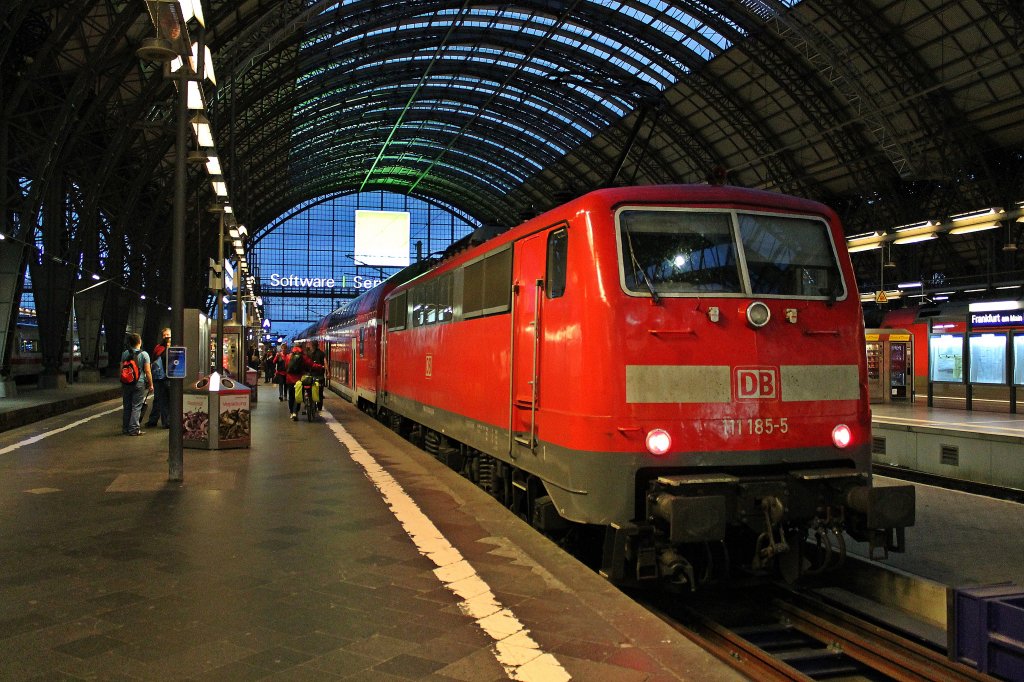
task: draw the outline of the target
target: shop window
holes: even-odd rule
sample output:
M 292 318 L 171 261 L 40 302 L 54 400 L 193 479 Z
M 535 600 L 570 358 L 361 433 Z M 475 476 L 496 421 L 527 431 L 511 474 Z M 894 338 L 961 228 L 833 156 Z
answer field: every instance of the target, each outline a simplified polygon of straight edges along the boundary
M 1007 356 L 1006 351 L 1007 333 L 981 333 L 971 335 L 969 341 L 970 367 L 970 383 L 993 384 L 1001 385 L 1007 383 L 1006 362 Z
M 929 336 L 929 377 L 931 382 L 951 382 L 960 383 L 964 382 L 963 369 L 963 334 L 940 334 Z

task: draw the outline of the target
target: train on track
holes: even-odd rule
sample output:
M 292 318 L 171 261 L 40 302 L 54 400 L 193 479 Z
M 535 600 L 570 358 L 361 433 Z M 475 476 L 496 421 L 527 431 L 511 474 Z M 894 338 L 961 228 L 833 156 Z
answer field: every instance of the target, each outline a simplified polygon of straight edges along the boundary
M 472 234 L 436 261 L 417 263 L 326 316 L 298 336 L 325 342 L 333 388 L 474 481 L 522 518 L 555 537 L 585 537 L 600 545 L 600 572 L 622 585 L 662 579 L 693 588 L 743 567 L 760 572 L 776 569 L 791 578 L 827 567 L 845 552 L 843 533 L 868 543 L 873 557 L 904 550 L 904 529 L 915 522 L 913 486 L 873 487 L 863 319 L 853 271 L 837 215 L 819 203 L 768 192 L 723 186 L 693 185 L 598 189 L 498 235 Z
M 16 326 L 10 360 L 10 376 L 19 381 L 31 380 L 42 372 L 42 355 L 39 343 L 39 328 L 32 316 L 26 321 L 19 319 Z M 77 331 L 73 340 L 71 352 L 65 351 L 59 371 L 67 374 L 71 361 L 71 369 L 76 376 L 83 364 Z M 108 365 L 108 358 L 104 333 L 100 333 L 98 366 L 104 368 Z

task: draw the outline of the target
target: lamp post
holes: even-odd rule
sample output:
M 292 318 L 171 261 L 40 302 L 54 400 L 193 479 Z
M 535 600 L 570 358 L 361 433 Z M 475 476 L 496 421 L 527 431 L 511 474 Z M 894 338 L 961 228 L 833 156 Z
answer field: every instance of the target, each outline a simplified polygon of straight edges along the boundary
M 186 169 L 186 142 L 188 129 L 189 47 L 186 22 L 194 13 L 184 17 L 181 5 L 173 0 L 146 0 L 146 5 L 156 31 L 156 37 L 144 39 L 137 53 L 138 58 L 159 63 L 170 73 L 170 62 L 180 58 L 181 65 L 176 74 L 178 95 L 176 110 L 175 163 L 171 252 L 171 292 L 172 326 L 180 335 L 184 327 L 184 256 Z M 172 380 L 170 386 L 170 426 L 168 460 L 168 480 L 179 482 L 183 480 L 182 403 L 183 387 L 180 380 Z M 196 3 L 189 2 L 190 9 Z
M 218 283 L 216 298 L 217 321 L 216 326 L 217 341 L 215 355 L 215 372 L 223 374 L 224 315 L 223 299 L 226 274 L 224 259 L 224 212 L 222 211 L 219 216 L 218 262 L 221 274 Z
M 185 325 L 184 306 L 184 278 L 186 172 L 186 146 L 189 123 L 187 100 L 189 63 L 185 58 L 179 71 L 176 131 L 175 186 L 173 216 L 171 266 L 171 292 L 172 326 L 175 334 L 183 334 Z M 169 411 L 170 427 L 168 453 L 168 480 L 179 482 L 183 480 L 183 434 L 182 430 L 183 408 L 183 379 L 172 379 L 169 386 Z

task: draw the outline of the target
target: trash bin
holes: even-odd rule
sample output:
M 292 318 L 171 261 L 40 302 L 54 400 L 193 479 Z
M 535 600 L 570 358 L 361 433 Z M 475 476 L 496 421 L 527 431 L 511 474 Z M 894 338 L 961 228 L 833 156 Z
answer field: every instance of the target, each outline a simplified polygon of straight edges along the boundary
M 245 373 L 245 384 L 250 390 L 250 406 L 254 409 L 258 401 L 259 370 L 247 366 Z
M 250 398 L 250 388 L 232 379 L 219 377 L 216 373 L 207 377 L 203 377 L 185 388 L 183 399 L 183 447 L 213 449 L 249 448 L 251 439 Z

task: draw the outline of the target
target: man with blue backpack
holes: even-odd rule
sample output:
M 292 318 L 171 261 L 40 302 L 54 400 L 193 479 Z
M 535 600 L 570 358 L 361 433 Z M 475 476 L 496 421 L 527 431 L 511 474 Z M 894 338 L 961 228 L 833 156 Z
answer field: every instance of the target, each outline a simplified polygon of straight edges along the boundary
M 138 333 L 132 332 L 127 335 L 128 348 L 121 356 L 120 378 L 122 385 L 123 407 L 123 434 L 131 436 L 141 436 L 143 432 L 140 426 L 141 411 L 147 395 L 154 388 L 149 355 L 141 349 L 141 337 Z
M 155 346 L 151 363 L 154 392 L 152 411 L 146 425 L 151 428 L 156 427 L 159 420 L 163 428 L 169 428 L 169 379 L 166 372 L 167 350 L 171 341 L 171 328 L 163 328 L 161 343 Z

